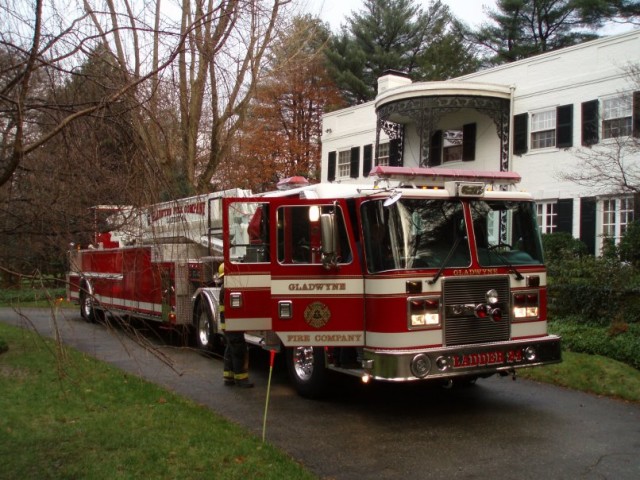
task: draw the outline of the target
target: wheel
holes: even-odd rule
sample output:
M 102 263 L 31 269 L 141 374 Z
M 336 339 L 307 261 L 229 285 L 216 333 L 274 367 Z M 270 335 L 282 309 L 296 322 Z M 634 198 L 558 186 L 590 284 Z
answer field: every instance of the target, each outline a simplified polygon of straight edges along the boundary
M 83 290 L 80 295 L 80 311 L 82 318 L 89 323 L 95 323 L 97 319 L 96 312 L 94 305 L 94 301 L 93 296 Z
M 322 396 L 326 392 L 327 378 L 327 372 L 324 348 L 305 346 L 303 347 L 295 347 L 287 349 L 287 365 L 290 377 L 298 393 L 304 397 L 315 398 Z
M 195 343 L 198 350 L 205 352 L 214 352 L 216 344 L 215 338 L 216 328 L 210 311 L 204 302 L 198 302 L 196 309 L 196 314 L 194 319 L 195 333 Z

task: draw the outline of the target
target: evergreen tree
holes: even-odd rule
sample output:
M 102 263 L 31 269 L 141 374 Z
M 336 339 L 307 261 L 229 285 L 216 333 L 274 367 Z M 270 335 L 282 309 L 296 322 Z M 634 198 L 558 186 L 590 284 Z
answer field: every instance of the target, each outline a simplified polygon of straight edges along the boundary
M 511 62 L 538 54 L 578 44 L 598 37 L 597 30 L 608 21 L 625 22 L 640 18 L 639 0 L 497 0 L 497 9 L 488 11 L 489 22 L 483 23 L 478 30 L 468 35 L 471 41 L 485 48 L 489 53 L 484 61 L 489 65 L 495 65 Z
M 391 69 L 403 71 L 414 80 L 442 80 L 474 70 L 476 66 L 473 50 L 465 45 L 457 25 L 448 8 L 438 0 L 430 3 L 425 11 L 413 0 L 365 0 L 363 11 L 351 15 L 340 34 L 333 39 L 327 52 L 327 56 L 332 67 L 333 75 L 345 98 L 351 105 L 375 99 L 378 78 L 387 70 Z

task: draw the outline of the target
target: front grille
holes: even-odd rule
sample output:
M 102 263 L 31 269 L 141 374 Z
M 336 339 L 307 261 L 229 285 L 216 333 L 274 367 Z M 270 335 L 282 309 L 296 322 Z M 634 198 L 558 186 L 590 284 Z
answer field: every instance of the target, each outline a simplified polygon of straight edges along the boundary
M 509 276 L 492 276 L 490 277 L 464 277 L 445 278 L 443 282 L 444 312 L 444 323 L 445 345 L 450 346 L 503 341 L 510 340 L 510 309 Z M 473 312 L 471 306 L 486 303 L 486 292 L 492 289 L 498 290 L 499 307 L 502 311 L 502 321 L 496 322 L 489 316 L 479 319 Z M 454 314 L 454 310 L 461 313 Z

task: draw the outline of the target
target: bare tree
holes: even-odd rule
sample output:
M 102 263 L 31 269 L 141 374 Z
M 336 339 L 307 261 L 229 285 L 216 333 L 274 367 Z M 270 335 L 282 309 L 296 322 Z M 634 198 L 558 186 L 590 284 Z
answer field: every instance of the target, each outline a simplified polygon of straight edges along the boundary
M 605 194 L 634 193 L 640 193 L 640 145 L 637 138 L 631 137 L 616 137 L 611 139 L 606 143 L 596 145 L 588 149 L 575 149 L 574 156 L 579 160 L 578 167 L 570 171 L 562 173 L 562 178 L 583 186 L 589 187 L 592 192 Z
M 9 181 L 16 169 L 29 154 L 41 148 L 58 135 L 73 121 L 100 111 L 127 95 L 135 93 L 136 89 L 172 63 L 185 42 L 185 36 L 175 32 L 173 45 L 168 48 L 164 60 L 142 74 L 131 76 L 120 83 L 118 88 L 114 89 L 97 101 L 91 103 L 59 105 L 50 100 L 40 87 L 45 78 L 52 84 L 59 84 L 77 75 L 77 69 L 92 50 L 105 41 L 106 35 L 96 35 L 87 19 L 87 14 L 74 8 L 73 4 L 65 5 L 63 10 L 57 10 L 55 1 L 48 4 L 45 10 L 43 0 L 38 0 L 33 4 L 19 1 L 0 5 L 0 13 L 6 20 L 7 27 L 0 35 L 0 55 L 2 59 L 0 74 L 0 132 L 2 144 L 0 151 L 0 186 Z M 60 112 L 57 123 L 45 126 L 38 124 L 38 117 L 53 110 Z
M 210 0 L 182 0 L 178 30 L 185 39 L 184 48 L 180 49 L 176 63 L 162 76 L 154 75 L 146 90 L 148 98 L 135 123 L 153 158 L 162 169 L 167 178 L 181 179 L 198 191 L 209 190 L 211 179 L 222 159 L 229 155 L 232 140 L 244 120 L 247 108 L 263 69 L 263 58 L 274 37 L 282 9 L 290 0 L 229 0 L 217 2 Z M 145 43 L 140 39 L 146 32 L 146 19 L 134 12 L 128 0 L 121 0 L 120 10 L 114 0 L 107 0 L 107 11 L 99 12 L 88 0 L 84 0 L 84 6 L 99 33 L 123 68 L 133 78 L 138 77 L 151 57 L 151 71 L 160 71 L 157 64 L 159 55 L 166 46 L 165 37 L 156 34 L 161 25 L 171 25 L 169 18 L 157 2 L 153 20 L 152 37 Z M 179 149 L 168 140 L 167 131 L 161 125 L 163 117 L 158 107 L 159 97 L 155 94 L 164 86 L 164 92 L 173 89 L 177 94 Z M 151 55 L 132 54 L 125 46 L 147 44 L 153 45 Z
M 168 177 L 182 177 L 198 190 L 206 190 L 220 160 L 229 153 L 229 144 L 244 119 L 246 109 L 262 70 L 262 60 L 275 34 L 279 16 L 289 0 L 182 0 L 180 12 L 158 1 L 142 6 L 129 0 L 83 0 L 81 4 L 65 4 L 64 10 L 57 10 L 55 1 L 45 7 L 42 0 L 36 0 L 34 4 L 22 0 L 0 6 L 0 13 L 9 20 L 7 29 L 0 36 L 0 131 L 2 143 L 0 150 L 0 185 L 7 182 L 26 155 L 40 148 L 78 118 L 96 113 L 112 103 L 126 97 L 132 106 L 133 125 L 144 144 L 151 162 Z M 52 82 L 60 82 L 73 75 L 85 56 L 100 44 L 108 48 L 119 65 L 123 77 L 119 87 L 95 103 L 78 105 L 50 105 L 38 93 L 35 84 L 38 77 L 49 77 Z M 66 114 L 47 129 L 37 129 L 34 117 L 52 107 Z M 166 122 L 166 112 L 175 108 L 177 122 Z M 162 97 L 173 91 L 177 92 L 175 97 Z

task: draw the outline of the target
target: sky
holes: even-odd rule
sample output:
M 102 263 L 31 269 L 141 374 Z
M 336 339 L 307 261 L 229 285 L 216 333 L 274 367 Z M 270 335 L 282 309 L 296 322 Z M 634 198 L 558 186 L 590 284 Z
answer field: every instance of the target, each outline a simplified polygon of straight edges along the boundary
M 330 24 L 331 30 L 336 34 L 339 30 L 341 25 L 346 23 L 346 19 L 354 11 L 361 11 L 363 0 L 302 0 L 304 5 L 303 10 L 312 14 L 316 14 L 324 21 Z M 483 21 L 487 20 L 486 12 L 487 8 L 495 9 L 496 0 L 441 0 L 444 4 L 448 5 L 453 14 L 458 18 L 470 26 L 474 28 L 478 27 Z M 608 35 L 628 31 L 632 29 L 630 25 L 622 26 L 619 25 L 608 28 L 604 28 L 600 33 L 604 35 Z M 428 5 L 429 0 L 418 0 L 418 3 L 424 6 Z
M 322 20 L 330 24 L 332 31 L 337 32 L 342 24 L 346 23 L 346 19 L 352 12 L 361 10 L 362 0 L 307 0 L 307 9 L 310 13 L 319 15 Z M 486 17 L 482 6 L 494 8 L 495 4 L 495 0 L 442 0 L 444 4 L 448 5 L 455 16 L 471 26 L 478 26 Z M 423 0 L 419 4 L 427 5 L 429 1 Z

